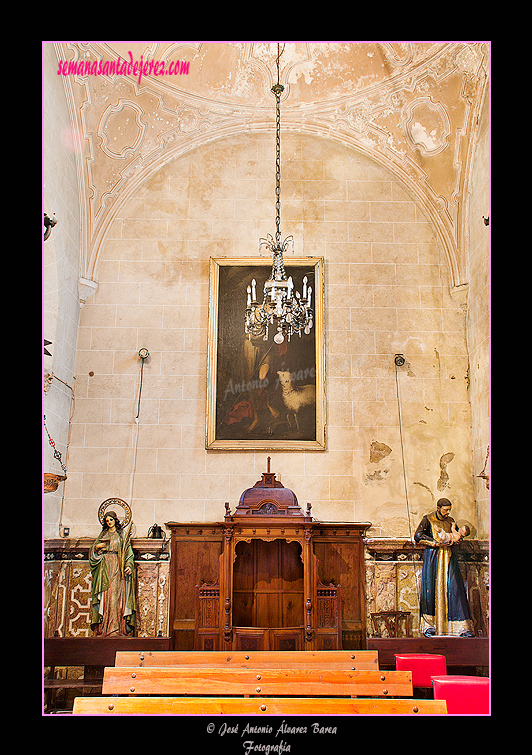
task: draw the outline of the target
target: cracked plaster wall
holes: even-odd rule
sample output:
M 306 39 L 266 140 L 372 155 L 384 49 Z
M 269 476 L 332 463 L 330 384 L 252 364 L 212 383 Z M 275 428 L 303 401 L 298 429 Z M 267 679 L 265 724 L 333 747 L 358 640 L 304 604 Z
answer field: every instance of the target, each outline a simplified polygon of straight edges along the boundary
M 45 90 L 43 98 L 43 211 L 50 216 L 55 214 L 58 221 L 50 236 L 43 245 L 42 260 L 43 269 L 42 324 L 44 336 L 52 344 L 48 346 L 51 356 L 43 356 L 44 382 L 43 413 L 46 417 L 47 428 L 65 465 L 68 457 L 69 424 L 75 380 L 75 362 L 78 322 L 80 306 L 78 284 L 80 261 L 80 198 L 75 153 L 68 147 L 71 122 L 63 82 L 56 76 L 57 63 L 53 48 L 46 46 L 43 52 L 43 79 Z M 45 531 L 51 536 L 57 536 L 64 486 L 61 482 L 56 492 L 46 493 L 43 519 Z M 43 472 L 60 475 L 64 474 L 43 429 Z
M 469 282 L 467 304 L 467 335 L 470 360 L 470 390 L 472 414 L 472 447 L 474 471 L 475 494 L 478 510 L 480 537 L 488 538 L 489 532 L 489 488 L 490 396 L 490 226 L 485 223 L 490 214 L 490 181 L 489 166 L 490 144 L 489 119 L 489 101 L 487 97 L 479 121 L 479 138 L 472 170 L 469 217 L 469 237 L 467 266 Z M 479 476 L 483 471 L 488 479 Z

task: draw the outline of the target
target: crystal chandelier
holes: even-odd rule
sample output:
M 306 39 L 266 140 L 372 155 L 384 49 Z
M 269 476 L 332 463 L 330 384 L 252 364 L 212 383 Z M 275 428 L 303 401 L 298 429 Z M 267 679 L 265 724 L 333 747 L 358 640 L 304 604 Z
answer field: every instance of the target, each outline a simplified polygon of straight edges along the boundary
M 308 284 L 307 276 L 303 278 L 302 294 L 294 290 L 294 284 L 291 276 L 287 277 L 284 265 L 283 254 L 290 244 L 293 252 L 293 237 L 289 236 L 281 244 L 280 217 L 280 97 L 284 89 L 279 80 L 279 60 L 280 56 L 278 43 L 277 68 L 277 82 L 271 89 L 276 99 L 276 231 L 275 240 L 269 233 L 266 239 L 259 239 L 259 250 L 265 245 L 272 254 L 272 271 L 263 288 L 263 300 L 261 304 L 257 301 L 256 280 L 251 280 L 251 285 L 247 287 L 247 302 L 245 322 L 245 331 L 249 338 L 263 336 L 263 340 L 268 340 L 270 328 L 277 329 L 273 340 L 278 344 L 294 335 L 309 334 L 313 325 L 313 312 L 311 307 L 312 289 Z

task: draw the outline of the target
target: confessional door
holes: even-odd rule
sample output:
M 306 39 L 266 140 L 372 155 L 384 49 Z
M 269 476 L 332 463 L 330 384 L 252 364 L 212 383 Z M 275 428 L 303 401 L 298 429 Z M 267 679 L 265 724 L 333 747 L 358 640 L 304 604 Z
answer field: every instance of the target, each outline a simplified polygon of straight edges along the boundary
M 258 539 L 247 541 L 241 541 L 236 544 L 233 570 L 232 624 L 238 633 L 238 628 L 300 628 L 302 633 L 304 625 L 304 571 L 302 557 L 302 545 L 298 542 L 279 539 L 269 541 Z

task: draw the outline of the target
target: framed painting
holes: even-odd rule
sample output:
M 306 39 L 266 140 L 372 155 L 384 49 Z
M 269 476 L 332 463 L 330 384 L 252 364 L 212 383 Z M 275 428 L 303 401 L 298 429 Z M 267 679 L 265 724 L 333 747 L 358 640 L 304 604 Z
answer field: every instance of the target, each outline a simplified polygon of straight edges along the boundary
M 287 276 L 292 278 L 295 290 L 302 292 L 304 276 L 313 292 L 314 324 L 309 333 L 295 334 L 280 343 L 274 342 L 272 328 L 267 339 L 246 334 L 245 325 L 248 286 L 255 280 L 257 293 L 262 292 L 264 284 L 271 274 L 272 262 L 271 258 L 210 258 L 210 297 L 206 449 L 220 449 L 325 450 L 324 334 L 323 329 L 323 258 L 295 258 L 284 261 Z

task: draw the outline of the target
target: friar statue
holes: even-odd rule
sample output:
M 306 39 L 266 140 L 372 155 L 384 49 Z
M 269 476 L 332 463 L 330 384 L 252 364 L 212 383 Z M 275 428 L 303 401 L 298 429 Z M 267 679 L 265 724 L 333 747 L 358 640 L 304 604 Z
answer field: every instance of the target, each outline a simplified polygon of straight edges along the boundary
M 414 536 L 415 542 L 425 546 L 422 570 L 420 604 L 421 632 L 426 636 L 443 635 L 474 636 L 474 628 L 469 605 L 457 558 L 453 551 L 453 546 L 469 534 L 469 527 L 458 528 L 455 521 L 450 515 L 452 504 L 447 498 L 440 498 L 437 503 L 437 511 L 423 516 Z
M 89 551 L 89 563 L 92 577 L 91 600 L 91 627 L 96 637 L 123 636 L 132 635 L 135 628 L 136 610 L 134 554 L 131 544 L 131 532 L 132 522 L 123 528 L 115 511 L 107 511 L 102 519 L 102 530 Z

